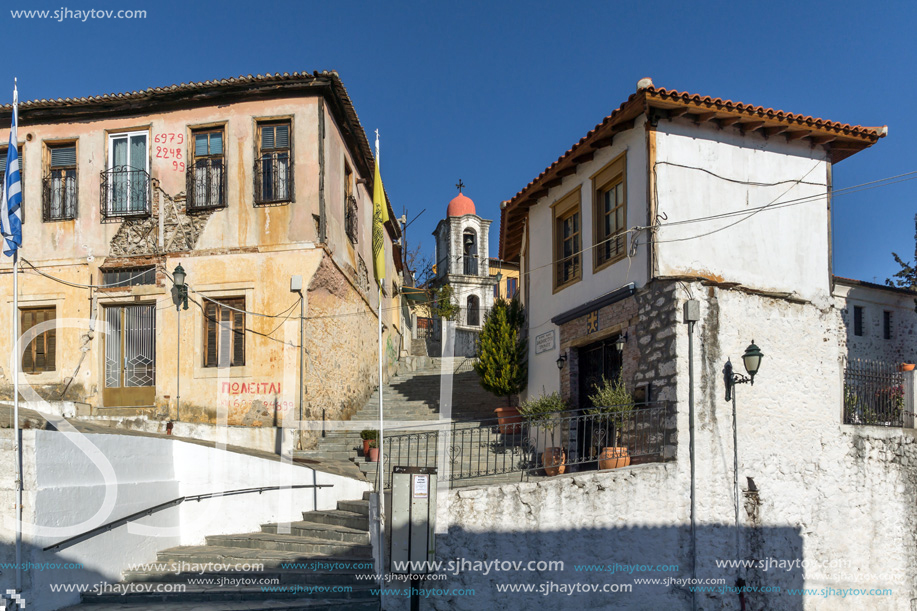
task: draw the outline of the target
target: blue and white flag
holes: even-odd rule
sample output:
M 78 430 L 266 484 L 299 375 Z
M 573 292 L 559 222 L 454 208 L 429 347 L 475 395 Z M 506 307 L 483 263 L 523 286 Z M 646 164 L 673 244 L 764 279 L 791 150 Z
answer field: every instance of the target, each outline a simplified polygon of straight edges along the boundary
M 17 146 L 18 100 L 18 92 L 14 84 L 13 107 L 13 113 L 5 174 L 3 183 L 2 200 L 0 200 L 0 231 L 5 242 L 4 254 L 11 257 L 16 253 L 22 242 L 21 219 L 21 205 L 22 199 L 20 169 Z

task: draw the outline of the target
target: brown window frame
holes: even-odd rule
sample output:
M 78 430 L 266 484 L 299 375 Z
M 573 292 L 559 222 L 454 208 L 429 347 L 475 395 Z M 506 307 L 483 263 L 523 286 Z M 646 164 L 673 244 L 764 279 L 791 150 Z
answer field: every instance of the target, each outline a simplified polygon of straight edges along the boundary
M 198 212 L 227 208 L 226 178 L 226 130 L 224 124 L 190 128 L 189 141 L 188 147 L 190 152 L 189 158 L 190 162 L 186 169 L 186 180 L 187 208 L 189 212 Z M 215 162 L 219 162 L 220 171 L 219 184 L 219 192 L 215 198 L 212 192 L 208 190 L 208 198 L 205 202 L 198 201 L 196 175 L 198 171 L 211 172 Z M 206 154 L 199 154 L 196 144 L 198 135 L 208 135 L 208 149 Z M 221 153 L 212 153 L 210 149 L 210 137 L 214 134 L 219 134 L 221 138 Z M 213 186 L 212 179 L 208 185 Z
M 294 159 L 294 142 L 293 119 L 288 117 L 268 118 L 256 120 L 255 162 L 253 204 L 257 207 L 273 206 L 289 204 L 295 202 Z M 272 155 L 280 155 L 286 152 L 285 197 L 279 197 L 272 191 L 272 196 L 267 199 L 263 187 L 264 158 L 267 154 L 272 156 L 272 172 L 276 170 L 279 161 L 279 157 L 275 159 Z M 276 131 L 274 145 L 270 148 L 263 148 L 263 132 L 265 128 L 273 128 L 278 126 L 288 126 L 288 141 L 285 147 L 276 147 Z M 272 189 L 276 189 L 279 183 L 272 179 Z
M 35 336 L 29 343 L 22 355 L 21 366 L 21 372 L 28 374 L 36 374 L 56 371 L 56 324 L 55 328 L 44 331 Z M 56 320 L 56 307 L 52 306 L 20 307 L 20 333 L 23 334 L 34 326 L 48 320 Z M 42 356 L 42 365 L 38 365 L 38 355 Z
M 204 302 L 202 366 L 206 368 L 219 366 L 220 343 L 220 323 L 225 320 L 231 324 L 230 338 L 230 367 L 245 366 L 245 313 L 236 310 L 245 310 L 245 297 L 225 297 L 212 299 L 208 298 Z
M 79 199 L 79 148 L 77 140 L 64 140 L 60 141 L 45 141 L 43 149 L 44 156 L 43 163 L 45 169 L 42 192 L 42 221 L 47 223 L 73 220 L 78 217 Z M 72 196 L 75 200 L 72 205 L 72 210 L 67 214 L 63 194 L 61 197 L 62 211 L 59 216 L 52 215 L 51 204 L 50 200 L 53 188 L 53 182 L 56 178 L 61 189 L 67 191 L 69 183 L 73 183 Z M 53 153 L 54 149 L 70 148 L 74 148 L 74 163 L 70 165 L 62 165 L 56 166 L 52 164 Z M 57 176 L 53 175 L 57 171 L 62 171 L 63 175 Z
M 582 259 L 583 255 L 583 244 L 581 190 L 579 187 L 564 196 L 552 206 L 554 219 L 553 226 L 553 284 L 555 293 L 581 280 L 583 271 Z M 575 217 L 575 229 L 569 238 L 564 239 L 564 222 Z M 574 273 L 568 277 L 563 277 L 564 263 L 568 259 L 573 263 Z M 573 240 L 573 255 L 563 256 L 564 245 L 569 240 Z
M 593 214 L 593 237 L 594 241 L 593 264 L 594 273 L 625 258 L 627 251 L 627 239 L 626 235 L 627 219 L 626 154 L 622 153 L 606 165 L 592 176 Z M 621 204 L 616 203 L 610 211 L 605 211 L 605 195 L 619 187 L 622 191 Z M 608 216 L 613 216 L 614 226 L 609 234 L 605 230 L 605 221 Z M 621 210 L 622 222 L 621 226 L 617 226 L 616 219 L 618 210 Z

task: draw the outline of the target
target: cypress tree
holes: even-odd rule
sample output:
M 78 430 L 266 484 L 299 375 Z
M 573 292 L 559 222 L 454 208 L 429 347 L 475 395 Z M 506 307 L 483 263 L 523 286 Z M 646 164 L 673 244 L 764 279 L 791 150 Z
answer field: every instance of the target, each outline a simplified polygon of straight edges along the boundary
M 527 341 L 520 336 L 525 320 L 524 310 L 517 297 L 509 301 L 503 299 L 497 300 L 485 319 L 477 347 L 477 359 L 473 367 L 479 376 L 482 387 L 489 392 L 497 396 L 507 397 L 507 403 L 510 404 L 510 397 L 523 391 L 527 382 Z

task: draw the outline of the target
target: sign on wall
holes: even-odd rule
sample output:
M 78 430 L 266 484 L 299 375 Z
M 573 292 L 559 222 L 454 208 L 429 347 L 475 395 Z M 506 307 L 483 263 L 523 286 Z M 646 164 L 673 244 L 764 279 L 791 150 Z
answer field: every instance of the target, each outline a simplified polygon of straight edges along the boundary
M 555 332 L 553 329 L 549 331 L 536 336 L 536 354 L 540 354 L 554 349 L 555 345 Z

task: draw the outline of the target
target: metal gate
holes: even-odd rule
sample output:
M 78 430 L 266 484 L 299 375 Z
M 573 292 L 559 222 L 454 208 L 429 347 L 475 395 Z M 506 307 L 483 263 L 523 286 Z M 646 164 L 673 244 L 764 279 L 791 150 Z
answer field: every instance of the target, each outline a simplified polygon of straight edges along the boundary
M 133 406 L 153 406 L 155 397 L 155 305 L 130 305 L 128 306 L 110 306 L 105 308 L 105 319 L 108 324 L 108 333 L 105 340 L 105 382 L 103 392 L 103 402 L 106 407 Z

